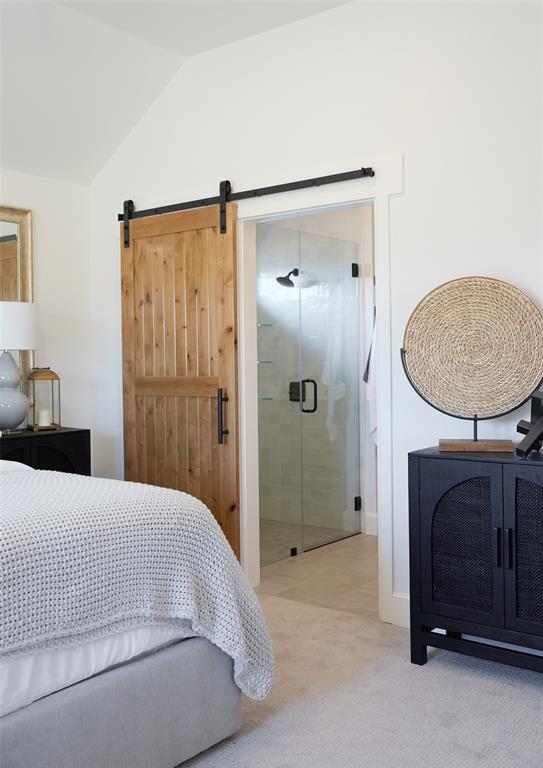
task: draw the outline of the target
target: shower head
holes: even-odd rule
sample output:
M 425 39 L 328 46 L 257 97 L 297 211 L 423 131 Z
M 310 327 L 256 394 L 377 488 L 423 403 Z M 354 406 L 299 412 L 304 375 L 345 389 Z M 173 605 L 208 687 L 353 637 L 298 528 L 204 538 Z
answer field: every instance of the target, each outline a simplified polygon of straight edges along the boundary
M 295 277 L 299 276 L 299 272 L 298 268 L 294 268 L 285 276 L 281 276 L 276 278 L 277 282 L 281 285 L 285 287 L 295 287 L 295 285 L 289 276 L 293 275 Z

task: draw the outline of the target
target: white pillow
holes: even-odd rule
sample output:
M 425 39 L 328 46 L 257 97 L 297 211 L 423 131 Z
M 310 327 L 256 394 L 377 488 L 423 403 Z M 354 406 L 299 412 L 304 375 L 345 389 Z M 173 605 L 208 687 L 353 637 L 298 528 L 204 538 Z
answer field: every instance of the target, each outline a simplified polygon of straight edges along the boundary
M 0 460 L 0 472 L 14 471 L 25 470 L 29 470 L 34 471 L 31 467 L 19 462 L 8 460 Z

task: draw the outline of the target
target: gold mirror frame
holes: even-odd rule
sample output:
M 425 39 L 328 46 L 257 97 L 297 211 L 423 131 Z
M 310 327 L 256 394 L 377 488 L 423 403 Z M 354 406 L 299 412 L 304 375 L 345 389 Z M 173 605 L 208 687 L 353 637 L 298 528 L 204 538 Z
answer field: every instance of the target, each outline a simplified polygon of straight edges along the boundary
M 17 224 L 17 259 L 18 301 L 33 302 L 33 282 L 32 275 L 33 271 L 32 256 L 32 210 L 28 209 L 0 205 L 0 221 Z M 34 366 L 34 352 L 30 351 L 20 352 L 20 367 L 24 384 L 29 372 Z

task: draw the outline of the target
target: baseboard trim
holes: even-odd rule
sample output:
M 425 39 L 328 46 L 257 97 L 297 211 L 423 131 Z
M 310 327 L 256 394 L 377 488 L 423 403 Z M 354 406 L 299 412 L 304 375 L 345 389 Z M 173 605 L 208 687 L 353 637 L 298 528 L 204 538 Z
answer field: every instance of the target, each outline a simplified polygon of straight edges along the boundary
M 367 535 L 378 536 L 378 517 L 376 513 L 365 512 L 364 517 L 363 532 Z
M 395 592 L 386 599 L 382 594 L 380 597 L 380 620 L 384 622 L 403 627 L 409 628 L 410 624 L 410 604 L 408 593 Z

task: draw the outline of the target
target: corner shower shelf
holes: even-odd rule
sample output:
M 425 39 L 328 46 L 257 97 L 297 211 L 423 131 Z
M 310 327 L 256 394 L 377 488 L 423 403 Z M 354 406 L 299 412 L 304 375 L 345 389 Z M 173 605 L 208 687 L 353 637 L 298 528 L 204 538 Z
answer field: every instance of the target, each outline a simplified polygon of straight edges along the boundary
M 271 364 L 274 362 L 271 360 L 257 360 L 257 364 L 259 365 L 264 364 Z
M 257 327 L 273 327 L 271 323 L 263 323 L 257 322 Z
M 274 399 L 272 397 L 258 396 L 257 395 L 257 400 L 262 401 L 270 401 Z

